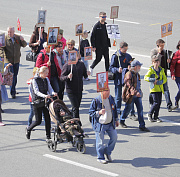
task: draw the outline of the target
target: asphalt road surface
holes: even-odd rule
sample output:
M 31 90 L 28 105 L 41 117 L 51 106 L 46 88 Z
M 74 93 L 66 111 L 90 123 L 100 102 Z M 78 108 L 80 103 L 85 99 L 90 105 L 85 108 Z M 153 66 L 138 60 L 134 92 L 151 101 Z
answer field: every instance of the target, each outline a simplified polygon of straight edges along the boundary
M 49 26 L 60 26 L 64 31 L 64 37 L 75 39 L 77 46 L 79 38 L 75 36 L 75 24 L 84 23 L 84 29 L 91 30 L 93 25 L 96 23 L 99 11 L 106 11 L 109 19 L 110 15 L 110 7 L 118 5 L 120 7 L 119 14 L 119 18 L 114 22 L 120 26 L 121 40 L 125 41 L 129 44 L 129 48 L 128 52 L 134 57 L 142 62 L 143 66 L 140 73 L 142 80 L 142 88 L 144 95 L 143 99 L 144 115 L 146 126 L 152 131 L 148 133 L 139 132 L 138 123 L 128 118 L 126 121 L 128 128 L 124 129 L 120 127 L 117 128 L 118 136 L 118 140 L 115 149 L 112 154 L 113 162 L 105 165 L 100 164 L 96 161 L 95 140 L 95 136 L 90 124 L 89 119 L 88 112 L 91 100 L 99 94 L 96 91 L 96 80 L 95 73 L 104 71 L 104 63 L 103 59 L 94 70 L 94 75 L 90 77 L 91 81 L 85 81 L 83 95 L 80 112 L 84 130 L 90 137 L 85 139 L 86 149 L 86 154 L 79 154 L 72 146 L 67 143 L 58 144 L 56 153 L 50 152 L 45 141 L 44 121 L 31 133 L 31 140 L 26 140 L 25 133 L 30 107 L 28 100 L 28 87 L 26 83 L 27 79 L 32 78 L 32 71 L 34 64 L 25 60 L 25 55 L 31 49 L 28 47 L 22 49 L 22 55 L 17 87 L 18 94 L 16 99 L 11 99 L 10 95 L 9 101 L 1 105 L 5 112 L 2 114 L 5 127 L 0 127 L 0 165 L 1 169 L 0 176 L 4 177 L 8 177 L 12 176 L 17 177 L 29 177 L 74 176 L 83 176 L 88 177 L 95 176 L 102 177 L 100 176 L 147 177 L 178 177 L 180 172 L 180 141 L 179 143 L 180 110 L 176 110 L 172 112 L 168 112 L 166 108 L 165 97 L 163 97 L 160 113 L 160 118 L 164 121 L 161 123 L 150 123 L 145 116 L 149 109 L 148 101 L 149 89 L 149 84 L 142 79 L 151 63 L 149 55 L 151 49 L 155 47 L 155 41 L 161 37 L 160 30 L 160 25 L 173 21 L 173 34 L 167 38 L 168 48 L 174 51 L 179 38 L 179 31 L 180 27 L 178 14 L 180 2 L 176 0 L 170 2 L 166 0 L 149 1 L 135 0 L 124 1 L 118 0 L 104 1 L 100 0 L 96 1 L 66 0 L 60 0 L 18 1 L 7 0 L 9 1 L 1 1 L 0 10 L 0 28 L 1 32 L 6 31 L 8 26 L 17 26 L 17 17 L 19 17 L 22 27 L 22 34 L 28 42 L 37 20 L 37 10 L 42 8 L 47 10 L 46 32 Z M 168 82 L 171 94 L 172 103 L 178 90 L 175 82 L 168 76 Z M 112 81 L 109 82 L 112 96 L 114 96 L 114 85 Z M 70 109 L 71 106 L 65 94 L 65 102 Z M 115 52 L 116 47 L 112 47 L 110 51 L 110 55 Z M 107 19 L 108 24 L 113 22 Z

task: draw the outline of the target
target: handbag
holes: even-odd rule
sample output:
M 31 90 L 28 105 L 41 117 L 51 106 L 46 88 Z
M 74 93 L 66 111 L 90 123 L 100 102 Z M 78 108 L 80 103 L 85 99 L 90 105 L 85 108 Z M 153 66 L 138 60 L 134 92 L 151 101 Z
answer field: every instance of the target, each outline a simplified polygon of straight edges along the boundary
M 34 52 L 31 51 L 27 53 L 26 56 L 26 60 L 28 61 L 35 62 L 37 58 L 38 54 L 37 54 Z
M 8 73 L 5 75 L 4 76 L 4 80 L 2 85 L 5 85 L 12 86 L 13 78 L 14 73 L 10 72 L 10 69 L 8 69 Z
M 115 78 L 114 72 L 113 74 L 111 71 L 108 71 L 108 80 L 114 80 Z
M 32 102 L 35 107 L 38 108 L 46 106 L 45 105 L 45 99 L 43 98 L 39 98 L 37 99 Z

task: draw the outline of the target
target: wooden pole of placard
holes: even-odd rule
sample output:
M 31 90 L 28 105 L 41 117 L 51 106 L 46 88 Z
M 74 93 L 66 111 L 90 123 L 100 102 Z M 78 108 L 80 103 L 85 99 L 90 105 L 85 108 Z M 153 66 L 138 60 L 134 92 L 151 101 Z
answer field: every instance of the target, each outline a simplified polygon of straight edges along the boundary
M 104 109 L 103 98 L 103 90 L 101 95 L 102 103 L 102 109 Z
M 166 43 L 167 55 L 168 60 L 169 59 L 168 46 L 168 40 L 166 35 Z
M 73 64 L 71 64 L 71 72 L 70 72 L 72 75 Z M 72 78 L 69 80 L 72 81 Z
M 79 55 L 80 53 L 80 34 L 79 36 Z

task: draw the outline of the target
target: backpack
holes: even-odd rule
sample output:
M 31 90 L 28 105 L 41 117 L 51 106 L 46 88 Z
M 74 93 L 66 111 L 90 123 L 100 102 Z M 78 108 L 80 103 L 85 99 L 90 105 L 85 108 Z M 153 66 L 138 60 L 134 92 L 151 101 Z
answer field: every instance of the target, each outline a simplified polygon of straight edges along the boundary
M 108 79 L 110 80 L 114 80 L 115 78 L 115 74 L 110 71 L 108 71 Z M 116 54 L 112 54 L 115 55 L 114 62 L 115 60 L 115 66 L 117 66 L 117 61 L 118 63 L 119 59 L 120 54 L 119 56 Z M 120 62 L 119 63 L 120 65 Z

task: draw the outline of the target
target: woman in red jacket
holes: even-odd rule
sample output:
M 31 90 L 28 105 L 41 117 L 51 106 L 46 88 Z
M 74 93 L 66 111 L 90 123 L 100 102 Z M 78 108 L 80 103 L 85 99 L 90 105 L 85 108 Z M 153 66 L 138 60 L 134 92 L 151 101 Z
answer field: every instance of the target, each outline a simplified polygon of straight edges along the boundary
M 50 81 L 50 83 L 53 89 L 58 95 L 59 97 L 59 93 L 63 92 L 59 89 L 61 89 L 59 83 L 60 82 L 61 70 L 59 66 L 58 61 L 56 55 L 53 51 L 50 54 L 50 46 L 47 45 L 47 43 L 46 41 L 43 45 L 44 49 L 40 51 L 39 55 L 38 55 L 36 63 L 36 67 L 40 68 L 40 67 L 44 66 L 48 67 L 49 71 L 48 77 Z
M 177 109 L 179 106 L 178 101 L 179 103 L 180 95 L 180 40 L 177 45 L 177 47 L 178 51 L 175 52 L 172 58 L 170 70 L 171 72 L 171 76 L 173 80 L 175 80 L 179 90 L 178 91 L 178 92 L 175 98 L 175 105 Z

